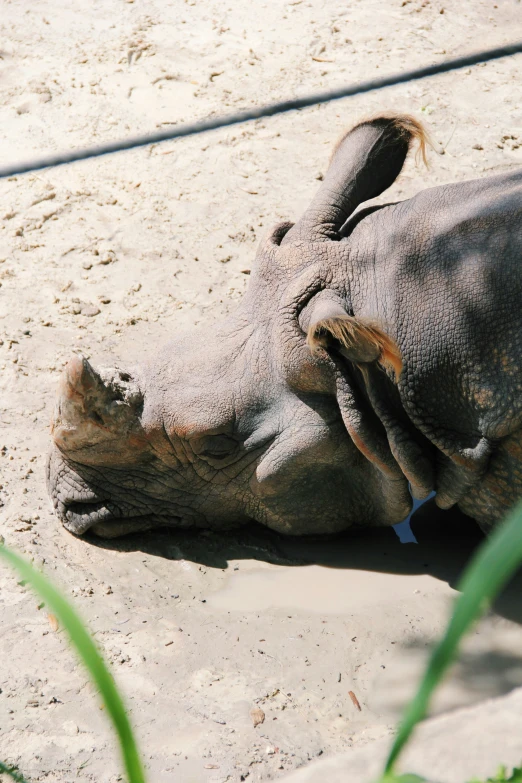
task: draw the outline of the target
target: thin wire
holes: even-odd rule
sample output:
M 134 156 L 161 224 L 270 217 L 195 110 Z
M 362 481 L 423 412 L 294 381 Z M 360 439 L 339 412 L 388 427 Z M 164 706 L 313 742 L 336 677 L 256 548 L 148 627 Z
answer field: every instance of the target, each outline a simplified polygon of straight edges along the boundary
M 213 130 L 305 108 L 421 79 L 516 54 L 522 52 L 522 42 L 516 43 L 456 58 L 437 64 L 386 77 L 369 80 L 345 87 L 313 94 L 292 100 L 282 101 L 224 116 L 181 125 L 176 128 L 128 138 L 82 149 L 48 155 L 28 161 L 0 167 L 0 179 L 118 152 L 203 133 Z

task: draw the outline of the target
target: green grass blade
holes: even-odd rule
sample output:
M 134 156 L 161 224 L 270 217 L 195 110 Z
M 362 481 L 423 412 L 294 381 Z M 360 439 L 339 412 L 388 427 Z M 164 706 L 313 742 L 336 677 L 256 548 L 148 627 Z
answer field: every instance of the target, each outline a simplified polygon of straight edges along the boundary
M 514 768 L 508 778 L 508 773 L 507 769 L 503 764 L 494 777 L 490 777 L 485 781 L 481 781 L 475 777 L 467 783 L 522 783 L 522 768 Z
M 440 681 L 446 669 L 455 657 L 461 638 L 486 607 L 497 595 L 522 562 L 522 504 L 519 504 L 503 523 L 497 528 L 481 546 L 466 569 L 458 588 L 462 592 L 456 601 L 453 613 L 442 639 L 433 651 L 421 683 L 415 696 L 407 709 L 385 766 L 385 775 L 392 773 L 396 761 L 417 723 L 424 718 L 433 692 Z
M 102 696 L 107 711 L 117 733 L 129 783 L 145 783 L 144 773 L 133 732 L 122 700 L 111 675 L 96 645 L 74 609 L 62 595 L 30 564 L 17 554 L 0 544 L 0 557 L 16 569 L 20 575 L 45 602 L 64 628 Z
M 10 776 L 17 783 L 29 783 L 17 770 L 13 768 L 8 766 L 0 761 L 0 774 L 6 774 Z

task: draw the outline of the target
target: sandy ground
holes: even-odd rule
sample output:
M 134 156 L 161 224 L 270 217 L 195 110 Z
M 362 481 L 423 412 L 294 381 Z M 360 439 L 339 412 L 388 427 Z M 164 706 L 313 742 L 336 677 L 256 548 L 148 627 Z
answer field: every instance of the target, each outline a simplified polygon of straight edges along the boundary
M 421 508 L 413 523 L 419 544 L 402 545 L 392 529 L 332 542 L 290 542 L 256 530 L 233 536 L 151 533 L 110 543 L 75 539 L 60 527 L 49 506 L 43 480 L 48 428 L 58 374 L 71 353 L 79 352 L 103 364 L 136 359 L 167 340 L 178 326 L 221 317 L 243 295 L 259 237 L 274 222 L 298 216 L 314 192 L 337 135 L 359 117 L 382 109 L 407 111 L 424 120 L 435 141 L 429 172 L 410 164 L 387 197 L 403 198 L 429 185 L 497 173 L 522 164 L 522 92 L 519 57 L 458 73 L 229 130 L 0 182 L 0 525 L 5 541 L 34 560 L 73 598 L 111 662 L 130 708 L 152 781 L 268 781 L 318 756 L 361 745 L 390 734 L 430 644 L 442 628 L 458 575 L 478 538 L 455 517 Z M 522 6 L 513 0 L 352 0 L 348 3 L 296 0 L 255 4 L 191 0 L 37 0 L 0 0 L 0 160 L 10 161 L 41 152 L 84 145 L 415 66 L 522 37 Z M 39 604 L 3 567 L 0 572 L 0 756 L 18 765 L 31 780 L 116 782 L 120 764 L 104 711 L 60 631 L 54 631 Z M 516 584 L 468 642 L 467 652 L 437 702 L 438 710 L 506 692 L 522 682 L 520 593 Z M 249 713 L 257 705 L 266 719 L 254 729 Z M 356 693 L 361 711 L 351 702 L 349 691 Z

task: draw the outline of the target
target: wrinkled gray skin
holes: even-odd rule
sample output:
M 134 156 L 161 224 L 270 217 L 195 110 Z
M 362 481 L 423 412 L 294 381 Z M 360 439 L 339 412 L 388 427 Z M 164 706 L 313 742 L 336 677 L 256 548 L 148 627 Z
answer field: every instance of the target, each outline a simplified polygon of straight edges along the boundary
M 213 324 L 179 336 L 147 364 L 124 371 L 95 372 L 85 360 L 73 358 L 63 375 L 53 427 L 54 443 L 48 466 L 49 490 L 56 512 L 68 530 L 79 535 L 88 530 L 106 538 L 155 526 L 229 528 L 254 520 L 286 534 L 330 533 L 353 527 L 389 525 L 402 521 L 412 507 L 408 482 L 417 498 L 436 490 L 438 504 L 445 509 L 456 503 L 488 530 L 522 494 L 522 408 L 521 381 L 522 301 L 522 171 L 423 191 L 410 200 L 352 213 L 360 204 L 384 191 L 400 172 L 411 140 L 407 124 L 383 118 L 357 126 L 340 143 L 317 196 L 299 223 L 278 225 L 260 245 L 247 294 L 234 314 L 218 326 Z M 333 339 L 313 354 L 306 342 L 307 329 L 322 319 L 344 314 L 378 322 L 399 347 L 404 366 L 399 378 L 362 344 L 346 351 Z

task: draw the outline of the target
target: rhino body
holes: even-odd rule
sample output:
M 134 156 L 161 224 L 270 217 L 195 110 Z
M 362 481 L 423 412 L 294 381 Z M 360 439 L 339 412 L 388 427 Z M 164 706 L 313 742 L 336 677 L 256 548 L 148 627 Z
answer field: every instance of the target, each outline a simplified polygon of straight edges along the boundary
M 338 144 L 320 190 L 299 222 L 279 225 L 260 244 L 248 291 L 235 312 L 224 322 L 181 334 L 150 361 L 125 372 L 119 369 L 95 371 L 84 358 L 73 357 L 63 374 L 53 424 L 54 445 L 48 461 L 48 486 L 56 512 L 67 529 L 79 536 L 88 530 L 109 537 L 156 526 L 228 528 L 254 521 L 286 534 L 333 533 L 352 527 L 396 524 L 409 514 L 413 497 L 422 498 L 434 491 L 440 508 L 457 505 L 488 531 L 522 494 L 522 171 L 426 190 L 405 201 L 355 210 L 390 186 L 400 172 L 413 139 L 424 145 L 423 128 L 408 116 L 378 117 L 355 126 Z

